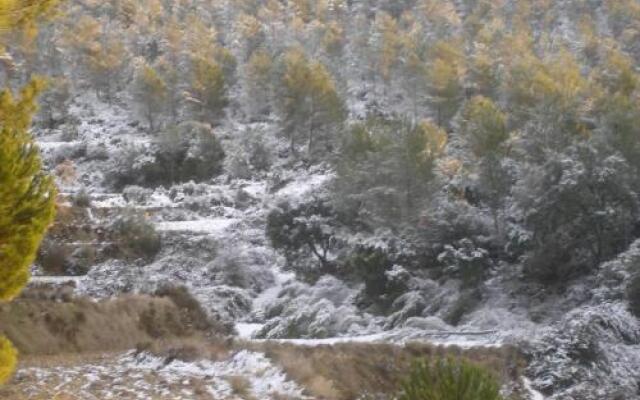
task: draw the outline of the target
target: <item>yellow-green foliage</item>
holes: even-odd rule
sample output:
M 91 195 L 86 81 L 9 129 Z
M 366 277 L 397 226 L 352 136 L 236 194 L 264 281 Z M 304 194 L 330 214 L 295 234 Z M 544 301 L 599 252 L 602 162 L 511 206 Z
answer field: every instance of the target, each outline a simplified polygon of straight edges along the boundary
M 0 31 L 11 31 L 23 29 L 35 29 L 35 24 L 38 18 L 50 13 L 53 8 L 58 2 L 58 0 L 0 0 Z
M 509 137 L 506 121 L 506 117 L 492 100 L 481 96 L 476 96 L 466 106 L 464 110 L 464 131 L 468 136 L 473 151 L 476 156 L 481 157 L 494 154 L 499 151 L 501 146 Z
M 5 338 L 0 336 L 0 385 L 8 381 L 12 374 L 14 369 L 17 362 L 17 352 L 10 342 Z
M 9 90 L 0 91 L 0 301 L 10 300 L 17 295 L 28 280 L 29 269 L 41 240 L 54 215 L 55 189 L 51 178 L 42 173 L 39 149 L 35 146 L 28 130 L 31 120 L 31 116 L 35 110 L 35 98 L 44 86 L 42 80 L 36 79 L 22 89 L 21 96 L 15 99 Z
M 155 116 L 163 110 L 166 103 L 167 95 L 167 86 L 164 80 L 152 66 L 144 65 L 138 73 L 136 81 L 136 90 L 135 94 L 137 98 L 144 106 L 144 110 L 151 130 L 154 129 Z
M 298 48 L 292 48 L 284 56 L 284 73 L 282 77 L 283 95 L 280 100 L 284 118 L 288 125 L 285 130 L 289 137 L 293 149 L 297 133 L 306 132 L 308 141 L 308 152 L 311 152 L 316 137 L 329 132 L 334 125 L 339 125 L 344 119 L 345 115 L 343 103 L 337 92 L 333 78 L 325 66 L 317 61 L 310 61 L 302 50 Z
M 223 110 L 228 104 L 226 83 L 223 69 L 215 60 L 198 57 L 192 60 L 192 77 L 190 95 L 189 101 L 194 105 L 202 120 L 213 124 L 218 123 L 218 119 L 223 115 Z

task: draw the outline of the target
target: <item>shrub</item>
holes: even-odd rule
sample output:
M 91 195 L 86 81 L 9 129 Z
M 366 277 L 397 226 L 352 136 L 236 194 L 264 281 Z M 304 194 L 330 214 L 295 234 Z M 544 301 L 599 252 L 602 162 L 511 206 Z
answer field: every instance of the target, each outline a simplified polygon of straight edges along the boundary
M 266 234 L 274 248 L 283 251 L 289 268 L 295 268 L 296 272 L 312 280 L 323 274 L 336 274 L 335 263 L 331 256 L 332 250 L 336 248 L 337 242 L 332 226 L 335 219 L 335 214 L 332 208 L 325 202 L 321 200 L 316 200 L 293 208 L 287 203 L 280 204 L 278 208 L 269 213 L 267 220 Z M 309 265 L 309 260 L 315 257 L 321 265 Z
M 117 189 L 121 189 L 129 185 L 135 185 L 145 187 L 152 187 L 190 181 L 200 182 L 214 177 L 221 173 L 225 154 L 220 142 L 209 125 L 192 122 L 186 122 L 163 132 L 158 136 L 150 149 L 136 148 L 125 150 L 115 162 L 114 169 L 107 177 L 107 183 Z
M 627 287 L 627 296 L 629 303 L 629 309 L 632 314 L 639 318 L 640 318 L 640 274 L 639 274 L 632 278 Z
M 431 364 L 423 360 L 415 363 L 408 378 L 403 382 L 401 393 L 397 396 L 399 400 L 494 400 L 502 399 L 499 392 L 499 383 L 493 375 L 479 366 L 463 360 L 440 359 Z
M 145 259 L 150 260 L 154 258 L 161 249 L 161 240 L 160 236 L 156 231 L 153 225 L 147 221 L 143 216 L 136 214 L 128 214 L 114 221 L 113 228 L 117 249 L 120 256 L 130 259 Z
M 386 252 L 378 248 L 363 246 L 359 246 L 349 257 L 345 263 L 346 270 L 345 273 L 353 277 L 355 281 L 364 283 L 364 289 L 361 296 L 362 305 L 376 305 L 386 308 L 390 306 L 397 296 L 406 290 L 406 286 L 403 283 L 389 279 L 392 273 L 394 264 Z
M 46 273 L 54 275 L 59 275 L 64 274 L 69 265 L 69 257 L 71 256 L 71 252 L 69 248 L 50 239 L 45 239 L 40 248 L 38 253 L 37 262 Z
M 449 325 L 457 326 L 465 315 L 469 313 L 479 304 L 482 299 L 482 295 L 479 289 L 469 289 L 461 292 L 458 298 L 455 302 L 452 307 L 447 313 L 444 319 Z
M 73 205 L 76 207 L 85 208 L 89 208 L 91 205 L 91 198 L 89 194 L 86 190 L 87 189 L 82 188 L 79 192 L 74 195 L 72 199 Z
M 438 261 L 443 269 L 443 273 L 449 276 L 454 276 L 460 279 L 462 284 L 462 288 L 472 288 L 477 287 L 482 284 L 487 273 L 492 266 L 492 262 L 489 256 L 489 251 L 479 246 L 470 239 L 463 239 L 454 243 L 445 245 L 442 253 L 438 254 Z

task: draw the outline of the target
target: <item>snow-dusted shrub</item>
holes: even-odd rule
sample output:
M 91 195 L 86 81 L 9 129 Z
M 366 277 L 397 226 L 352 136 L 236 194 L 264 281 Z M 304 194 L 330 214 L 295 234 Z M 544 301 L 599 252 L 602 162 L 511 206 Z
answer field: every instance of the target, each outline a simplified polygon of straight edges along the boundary
M 471 289 L 472 290 L 466 290 L 460 293 L 455 303 L 447 310 L 447 314 L 445 316 L 445 321 L 450 324 L 455 326 L 459 324 L 464 316 L 469 313 L 480 304 L 482 298 L 479 291 Z
M 87 144 L 83 143 L 76 143 L 72 142 L 54 148 L 48 156 L 55 164 L 59 164 L 67 160 L 75 160 L 84 157 L 87 153 Z
M 229 176 L 234 178 L 243 179 L 249 179 L 252 173 L 251 170 L 251 166 L 243 149 L 239 148 L 234 148 L 226 158 L 225 163 L 225 169 Z
M 444 251 L 438 255 L 438 260 L 443 267 L 443 273 L 447 276 L 456 277 L 462 280 L 462 288 L 476 287 L 483 281 L 486 274 L 491 267 L 492 263 L 487 250 L 477 246 L 471 239 L 464 239 L 452 244 L 444 246 Z
M 156 160 L 164 166 L 164 172 L 168 174 L 167 178 L 169 182 L 200 181 L 207 180 L 219 174 L 222 170 L 222 164 L 225 154 L 219 141 L 210 126 L 194 122 L 186 122 L 161 134 L 157 142 L 158 148 Z
M 250 165 L 257 171 L 265 171 L 271 168 L 273 156 L 273 149 L 265 140 L 264 136 L 256 133 L 248 141 L 247 145 Z
M 278 208 L 271 211 L 267 218 L 267 235 L 273 247 L 283 252 L 286 258 L 288 267 L 292 269 L 301 276 L 309 280 L 314 280 L 325 273 L 336 274 L 336 265 L 332 251 L 336 248 L 337 244 L 333 226 L 335 219 L 335 213 L 328 204 L 321 200 L 315 200 L 308 203 L 293 207 L 287 203 L 280 204 Z M 315 258 L 318 263 L 308 262 Z
M 465 199 L 458 199 L 456 194 L 453 198 L 445 193 L 435 200 L 428 214 L 424 216 L 419 228 L 420 237 L 418 245 L 422 247 L 426 253 L 431 256 L 430 265 L 441 265 L 438 256 L 447 251 L 445 247 L 452 243 L 473 242 L 472 246 L 485 249 L 491 246 L 492 236 L 492 223 L 491 219 Z
M 533 378 L 535 386 L 550 399 L 575 399 L 588 400 L 637 398 L 640 375 L 640 354 L 637 350 L 640 340 L 638 320 L 626 310 L 626 304 L 617 303 L 577 308 L 570 312 L 555 325 L 546 331 L 528 350 L 530 357 L 528 375 Z
M 324 276 L 312 287 L 296 282 L 289 283 L 282 289 L 277 298 L 267 304 L 262 312 L 269 320 L 258 334 L 259 337 L 272 338 L 319 338 L 362 333 L 370 329 L 371 321 L 367 315 L 360 313 L 353 303 L 353 299 L 356 293 L 339 280 L 330 276 Z
M 74 207 L 87 208 L 91 206 L 91 198 L 89 194 L 84 187 L 80 191 L 74 194 L 72 199 L 73 205 Z
M 128 201 L 136 203 L 144 203 L 151 196 L 153 192 L 151 189 L 144 188 L 135 185 L 131 185 L 124 188 L 122 192 L 123 198 Z
M 364 283 L 364 287 L 359 300 L 360 306 L 367 306 L 372 305 L 380 307 L 383 312 L 389 307 L 396 297 L 406 290 L 407 275 L 407 271 L 399 265 L 395 265 L 386 252 L 383 249 L 364 246 L 359 246 L 354 250 L 341 268 L 341 272 L 347 276 L 351 277 L 358 283 Z
M 111 227 L 116 245 L 115 251 L 117 256 L 123 257 L 129 259 L 139 259 L 150 260 L 154 258 L 161 249 L 161 240 L 160 236 L 156 231 L 154 225 L 147 221 L 144 216 L 139 215 L 135 213 L 127 213 L 115 220 Z
M 168 129 L 160 134 L 150 148 L 132 148 L 124 150 L 114 162 L 114 168 L 107 177 L 108 183 L 118 189 L 128 185 L 136 185 L 146 187 L 152 187 L 190 181 L 202 182 L 216 176 L 221 172 L 225 153 L 217 137 L 209 125 L 192 122 L 186 122 L 175 127 Z
M 248 179 L 256 172 L 268 170 L 272 163 L 274 147 L 266 142 L 263 132 L 251 130 L 239 133 L 240 138 L 233 149 L 227 152 L 228 156 L 225 162 L 225 170 L 233 177 L 244 179 Z
M 632 278 L 627 287 L 626 293 L 629 303 L 629 309 L 631 313 L 640 319 L 640 273 Z
M 583 144 L 570 147 L 566 152 L 549 158 L 542 166 L 530 168 L 516 190 L 518 206 L 523 210 L 525 227 L 532 233 L 530 248 L 524 265 L 529 275 L 545 283 L 561 283 L 574 276 L 589 273 L 594 267 L 616 255 L 631 243 L 634 223 L 639 216 L 638 199 L 634 189 L 635 175 L 624 159 L 616 155 L 611 155 L 607 149 L 597 148 L 592 144 Z

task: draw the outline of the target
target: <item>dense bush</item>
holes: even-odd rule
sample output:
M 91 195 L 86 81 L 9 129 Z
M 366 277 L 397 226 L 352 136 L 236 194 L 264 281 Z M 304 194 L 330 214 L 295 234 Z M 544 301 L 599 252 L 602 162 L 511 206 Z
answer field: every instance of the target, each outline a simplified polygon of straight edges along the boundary
M 399 400 L 501 400 L 500 385 L 493 375 L 481 367 L 464 360 L 440 359 L 432 363 L 425 361 L 419 361 L 414 364 L 409 376 L 402 385 L 402 389 L 398 397 Z
M 293 207 L 286 203 L 282 204 L 277 208 L 270 212 L 267 218 L 267 236 L 270 240 L 273 247 L 283 252 L 286 258 L 288 266 L 305 278 L 314 279 L 323 274 L 336 274 L 335 260 L 331 257 L 331 250 L 335 248 L 337 243 L 334 233 L 335 213 L 327 203 L 321 200 L 315 200 L 309 203 Z M 315 258 L 320 265 L 309 265 L 309 258 Z
M 638 199 L 634 189 L 635 175 L 621 157 L 609 154 L 607 150 L 582 145 L 569 148 L 567 152 L 551 157 L 541 167 L 531 167 L 517 189 L 517 201 L 524 213 L 524 224 L 531 234 L 530 248 L 524 265 L 529 275 L 545 283 L 561 283 L 572 277 L 589 273 L 594 267 L 619 253 L 631 242 L 634 236 L 634 224 L 639 214 Z
M 464 239 L 444 246 L 444 251 L 438 255 L 438 260 L 443 268 L 443 273 L 447 276 L 459 278 L 462 282 L 462 288 L 476 287 L 482 282 L 492 265 L 492 261 L 489 257 L 489 252 L 485 249 L 476 245 L 471 239 Z
M 395 265 L 389 254 L 382 249 L 368 246 L 357 246 L 349 256 L 340 272 L 344 275 L 351 278 L 356 282 L 364 282 L 364 289 L 360 295 L 359 302 L 360 306 L 366 306 L 373 305 L 380 308 L 383 312 L 392 304 L 395 299 L 407 289 L 405 282 L 401 279 L 396 279 L 396 275 L 406 271 Z
M 134 213 L 128 213 L 114 221 L 112 226 L 117 255 L 129 259 L 139 259 L 150 260 L 154 258 L 161 249 L 161 239 L 159 235 L 152 224 L 146 221 L 145 217 Z
M 219 141 L 210 126 L 194 122 L 187 122 L 164 131 L 156 138 L 151 149 L 136 149 L 126 150 L 117 161 L 114 171 L 107 178 L 110 184 L 119 189 L 129 185 L 136 185 L 146 187 L 153 187 L 161 185 L 169 185 L 180 182 L 186 182 L 192 180 L 198 182 L 207 180 L 219 174 L 222 170 L 225 154 Z
M 60 275 L 64 274 L 69 266 L 69 258 L 71 254 L 71 250 L 66 246 L 49 239 L 45 239 L 39 249 L 36 261 L 39 266 L 47 273 L 53 275 Z

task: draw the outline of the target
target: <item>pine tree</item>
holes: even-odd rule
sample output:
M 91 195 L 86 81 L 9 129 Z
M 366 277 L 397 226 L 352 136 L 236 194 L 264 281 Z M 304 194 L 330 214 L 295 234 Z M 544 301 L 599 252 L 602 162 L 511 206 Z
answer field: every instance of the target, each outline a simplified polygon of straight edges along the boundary
M 462 55 L 457 49 L 454 43 L 440 42 L 434 45 L 432 52 L 432 61 L 427 73 L 428 89 L 431 104 L 435 112 L 438 125 L 443 126 L 447 126 L 455 113 L 463 96 L 462 78 L 464 73 L 464 69 L 462 65 Z
M 296 140 L 306 136 L 308 154 L 312 153 L 315 144 L 319 139 L 328 137 L 344 121 L 345 115 L 343 103 L 338 94 L 333 79 L 327 69 L 320 62 L 310 62 L 302 50 L 298 49 L 291 49 L 284 55 L 284 73 L 282 77 L 282 92 L 280 108 L 285 126 L 284 131 L 290 141 L 291 150 L 295 152 Z
M 339 202 L 346 212 L 363 214 L 366 221 L 383 226 L 398 226 L 413 220 L 428 202 L 431 194 L 435 192 L 434 181 L 434 170 L 437 160 L 442 156 L 448 139 L 445 131 L 427 120 L 416 123 L 406 120 L 386 120 L 371 118 L 365 123 L 355 125 L 344 136 L 342 148 L 336 165 L 337 175 L 334 188 L 341 197 Z
M 273 87 L 272 81 L 273 63 L 271 55 L 263 50 L 258 50 L 252 54 L 245 66 L 245 92 L 246 98 L 245 103 L 250 114 L 255 117 L 265 114 L 270 110 Z
M 496 233 L 500 237 L 502 230 L 500 218 L 504 200 L 510 189 L 510 178 L 501 164 L 507 150 L 506 143 L 509 138 L 506 115 L 491 100 L 481 96 L 477 96 L 469 101 L 463 111 L 462 133 L 476 159 L 475 164 L 479 173 L 479 187 L 485 201 L 492 213 Z
M 17 295 L 27 282 L 29 275 L 29 268 L 34 259 L 40 242 L 47 228 L 53 220 L 55 207 L 55 189 L 52 179 L 42 172 L 39 151 L 28 131 L 32 116 L 36 109 L 35 99 L 45 85 L 42 80 L 36 79 L 22 89 L 20 98 L 16 99 L 8 88 L 0 92 L 0 302 L 9 301 Z M 2 34 L 25 29 L 34 30 L 38 19 L 49 13 L 56 4 L 56 0 L 0 0 L 0 53 L 4 52 Z M 4 383 L 11 377 L 17 361 L 17 352 L 8 340 L 0 336 L 0 384 Z
M 107 102 L 111 102 L 114 90 L 118 84 L 118 81 L 125 64 L 127 53 L 123 42 L 113 37 L 105 39 L 105 44 L 98 43 L 93 45 L 88 52 L 86 59 L 86 63 L 98 96 L 104 98 Z
M 224 115 L 224 110 L 228 103 L 227 94 L 227 85 L 222 67 L 216 62 L 211 59 L 197 57 L 192 60 L 192 78 L 191 80 L 188 100 L 192 105 L 196 113 L 196 117 L 202 122 L 207 122 L 213 125 L 219 123 L 219 119 Z
M 43 83 L 39 80 L 35 80 L 23 89 L 19 99 L 15 99 L 7 89 L 0 94 L 0 119 L 1 123 L 0 150 L 0 241 L 1 245 L 0 262 L 0 300 L 9 300 L 16 296 L 27 281 L 30 265 L 35 257 L 35 253 L 47 227 L 51 223 L 54 212 L 55 190 L 51 179 L 41 172 L 42 167 L 38 148 L 33 145 L 32 138 L 28 131 L 32 115 L 35 110 L 35 98 L 42 89 Z
M 167 86 L 163 79 L 153 67 L 145 64 L 140 69 L 137 74 L 135 84 L 135 96 L 143 109 L 151 132 L 155 129 L 156 116 L 165 109 L 167 97 Z
M 244 52 L 245 60 L 249 58 L 255 50 L 259 48 L 264 41 L 265 37 L 261 23 L 258 19 L 251 15 L 246 14 L 242 14 L 237 18 L 236 23 L 237 29 L 244 43 Z

